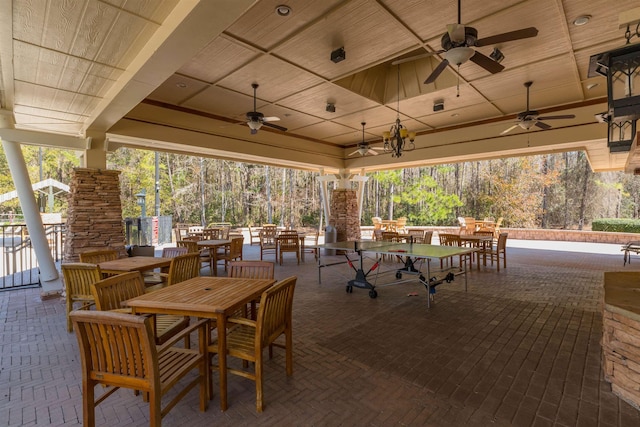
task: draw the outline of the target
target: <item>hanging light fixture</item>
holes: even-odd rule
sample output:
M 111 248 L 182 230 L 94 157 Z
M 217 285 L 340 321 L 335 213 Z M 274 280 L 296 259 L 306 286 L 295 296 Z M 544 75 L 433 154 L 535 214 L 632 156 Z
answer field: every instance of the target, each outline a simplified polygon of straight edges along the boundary
M 401 124 L 399 111 L 400 93 L 400 66 L 398 63 L 397 82 L 397 118 L 395 124 L 392 125 L 389 131 L 383 132 L 384 150 L 385 153 L 391 153 L 393 157 L 401 157 L 403 152 L 412 150 L 415 148 L 414 141 L 416 136 L 416 132 L 409 132 L 405 126 Z

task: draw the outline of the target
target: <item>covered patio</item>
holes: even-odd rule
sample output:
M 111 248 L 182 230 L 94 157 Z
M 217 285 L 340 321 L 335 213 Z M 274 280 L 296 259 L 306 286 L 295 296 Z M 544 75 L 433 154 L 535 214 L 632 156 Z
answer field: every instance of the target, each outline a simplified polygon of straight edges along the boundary
M 640 412 L 614 395 L 601 369 L 602 305 L 603 271 L 640 271 L 640 262 L 634 258 L 625 268 L 618 245 L 559 244 L 549 242 L 526 246 L 524 241 L 510 241 L 507 268 L 498 272 L 489 267 L 470 272 L 468 293 L 460 280 L 439 287 L 431 310 L 426 309 L 426 291 L 416 283 L 382 287 L 376 300 L 357 288 L 351 295 L 344 292 L 344 283 L 351 273 L 345 266 L 323 270 L 322 286 L 317 283 L 317 268 L 311 256 L 299 266 L 292 262 L 276 267 L 277 280 L 294 274 L 299 277 L 294 303 L 294 375 L 288 379 L 284 373 L 284 356 L 279 352 L 265 366 L 265 412 L 256 414 L 254 383 L 234 376 L 229 381 L 229 409 L 222 414 L 215 395 L 206 413 L 199 413 L 197 392 L 193 391 L 164 418 L 165 425 L 408 425 L 631 426 L 640 424 Z M 9 425 L 79 425 L 81 421 L 80 366 L 75 334 L 66 333 L 64 302 L 58 299 L 40 300 L 38 288 L 0 293 L 2 355 L 0 381 L 5 387 L 0 406 L 0 417 Z M 123 426 L 147 424 L 147 404 L 127 390 L 121 390 L 96 409 L 98 425 Z M 259 259 L 258 248 L 245 245 L 245 259 Z

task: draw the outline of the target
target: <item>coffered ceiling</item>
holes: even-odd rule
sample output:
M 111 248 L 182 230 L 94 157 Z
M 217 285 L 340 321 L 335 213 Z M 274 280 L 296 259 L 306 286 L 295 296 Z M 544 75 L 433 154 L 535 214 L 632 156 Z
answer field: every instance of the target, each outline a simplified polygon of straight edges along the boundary
M 0 0 L 0 61 L 2 110 L 13 117 L 16 129 L 92 137 L 110 150 L 125 146 L 202 155 L 310 169 L 380 169 L 569 150 L 585 150 L 594 170 L 634 170 L 635 153 L 610 153 L 606 145 L 606 125 L 595 123 L 594 114 L 606 110 L 606 83 L 604 78 L 587 78 L 589 56 L 624 45 L 624 29 L 619 29 L 619 15 L 638 7 L 637 0 L 600 1 L 586 0 L 462 0 L 461 22 L 477 29 L 480 38 L 529 27 L 537 28 L 538 36 L 475 49 L 488 56 L 495 47 L 504 53 L 503 71 L 494 75 L 469 60 L 459 67 L 450 66 L 431 84 L 422 83 L 445 56 L 419 56 L 439 50 L 446 25 L 458 21 L 456 0 L 258 0 L 63 0 Z M 417 132 L 416 149 L 400 157 L 351 155 L 363 137 L 361 123 L 366 121 L 365 140 L 380 148 L 382 131 L 388 130 L 398 116 L 409 130 Z M 543 115 L 575 114 L 576 118 L 548 121 L 553 129 L 516 129 L 501 136 L 526 106 L 525 81 L 532 81 L 529 106 Z M 278 116 L 286 132 L 263 127 L 253 136 L 246 124 L 245 112 L 253 110 L 252 83 L 257 83 L 257 110 L 267 116 Z M 331 60 L 331 52 L 344 46 L 346 59 L 336 63 Z M 592 17 L 586 25 L 576 26 L 573 21 L 584 14 Z M 278 5 L 290 6 L 290 16 L 275 14 Z M 433 112 L 435 102 L 444 102 L 444 110 Z M 394 65 L 394 61 L 415 56 L 420 58 Z M 327 111 L 327 103 L 335 104 L 335 112 Z

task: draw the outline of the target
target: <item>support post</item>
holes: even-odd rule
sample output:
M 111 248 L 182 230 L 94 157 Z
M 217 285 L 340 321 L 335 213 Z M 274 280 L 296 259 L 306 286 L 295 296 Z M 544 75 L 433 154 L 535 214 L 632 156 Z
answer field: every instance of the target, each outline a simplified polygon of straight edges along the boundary
M 20 144 L 2 139 L 2 144 L 24 216 L 29 234 L 38 262 L 40 270 L 40 280 L 42 287 L 42 296 L 57 294 L 62 290 L 63 286 L 51 254 L 44 230 L 43 224 L 33 191 L 27 168 Z

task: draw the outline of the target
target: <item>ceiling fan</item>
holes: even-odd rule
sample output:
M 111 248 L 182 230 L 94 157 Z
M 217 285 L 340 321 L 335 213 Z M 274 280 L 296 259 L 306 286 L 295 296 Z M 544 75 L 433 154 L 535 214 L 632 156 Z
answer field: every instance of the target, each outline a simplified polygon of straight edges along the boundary
M 461 25 L 461 0 L 458 0 L 458 24 L 447 24 L 447 32 L 442 35 L 441 42 L 442 50 L 401 60 L 403 62 L 423 57 L 444 53 L 444 59 L 425 80 L 424 84 L 428 84 L 433 83 L 449 64 L 459 66 L 469 60 L 480 66 L 493 74 L 497 73 L 503 70 L 504 66 L 478 51 L 472 47 L 482 47 L 499 43 L 533 37 L 538 34 L 538 30 L 534 26 L 479 39 L 477 30 L 472 27 Z
M 540 120 L 570 119 L 576 118 L 574 114 L 566 115 L 548 116 L 540 117 L 537 111 L 529 109 L 529 94 L 530 88 L 533 82 L 531 81 L 523 83 L 527 90 L 526 111 L 518 113 L 516 124 L 501 132 L 501 135 L 503 135 L 518 127 L 518 126 L 525 130 L 529 130 L 531 127 L 536 126 L 544 130 L 550 129 L 552 127 Z
M 362 156 L 369 154 L 374 155 L 380 154 L 374 150 L 383 150 L 383 148 L 372 147 L 364 141 L 365 133 L 365 128 L 366 122 L 361 122 L 362 128 L 362 142 L 358 144 L 358 149 L 349 154 L 348 157 L 358 153 Z
M 251 130 L 251 134 L 256 134 L 260 128 L 264 125 L 270 127 L 283 131 L 287 131 L 287 128 L 270 123 L 270 122 L 274 121 L 278 121 L 281 119 L 277 117 L 266 117 L 261 113 L 256 111 L 256 91 L 259 86 L 257 83 L 253 83 L 252 86 L 254 92 L 253 97 L 253 111 L 247 112 L 246 115 L 247 124 Z

